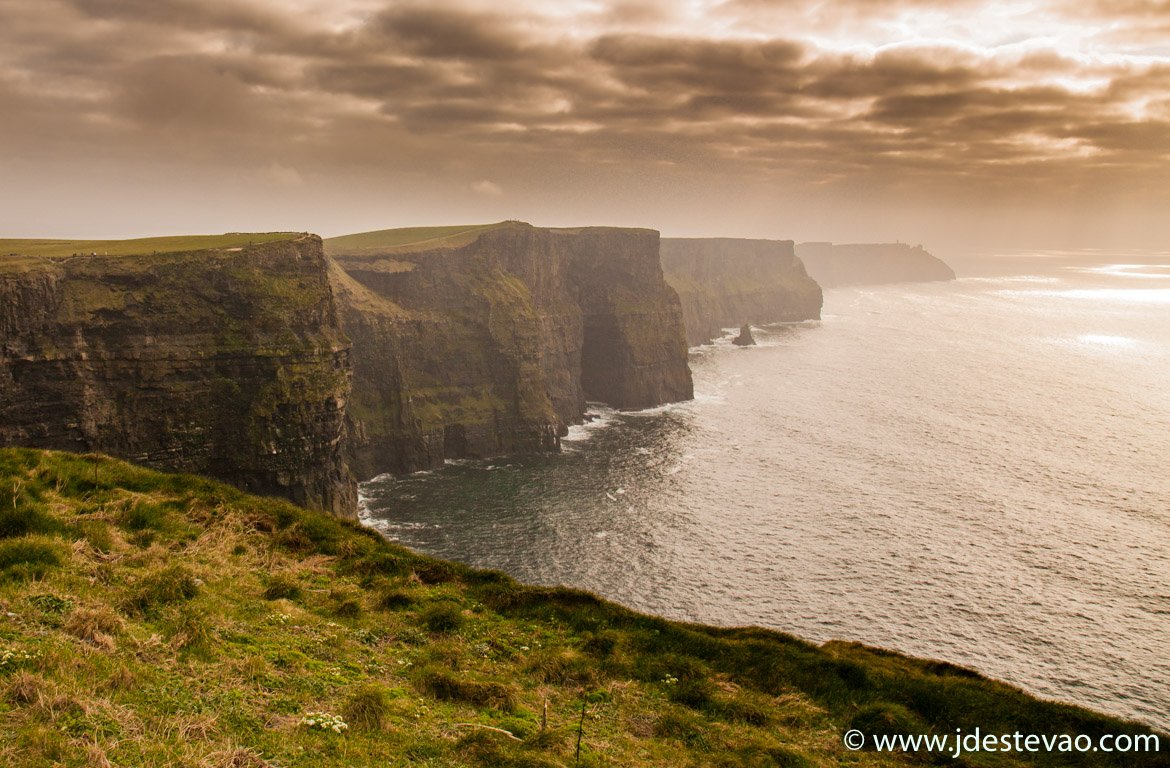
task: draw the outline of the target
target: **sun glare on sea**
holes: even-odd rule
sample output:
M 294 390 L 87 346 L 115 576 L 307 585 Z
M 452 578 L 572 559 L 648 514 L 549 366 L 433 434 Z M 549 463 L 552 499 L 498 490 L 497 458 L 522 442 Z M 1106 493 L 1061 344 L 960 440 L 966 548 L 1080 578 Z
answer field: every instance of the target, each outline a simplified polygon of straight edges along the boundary
M 1076 337 L 1077 341 L 1083 344 L 1106 348 L 1110 348 L 1119 350 L 1136 348 L 1142 345 L 1142 342 L 1133 338 L 1122 336 L 1102 334 L 1084 334 Z
M 1170 305 L 1170 289 L 1108 288 L 1095 288 L 1093 289 L 1044 290 L 1016 290 L 1008 289 L 996 291 L 995 295 L 1012 298 L 1046 297 L 1094 301 L 1101 304 Z
M 1091 268 L 1084 270 L 1096 274 L 1128 278 L 1155 279 L 1170 279 L 1170 266 L 1166 265 L 1134 264 L 1113 264 L 1104 266 Z

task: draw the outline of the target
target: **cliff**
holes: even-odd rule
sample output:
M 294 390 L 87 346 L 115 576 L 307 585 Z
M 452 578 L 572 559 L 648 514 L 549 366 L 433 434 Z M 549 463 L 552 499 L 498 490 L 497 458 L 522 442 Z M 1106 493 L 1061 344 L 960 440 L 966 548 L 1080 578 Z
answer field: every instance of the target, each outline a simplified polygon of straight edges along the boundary
M 601 228 L 550 231 L 513 221 L 487 226 L 388 230 L 330 239 L 325 246 L 337 265 L 332 274 L 345 332 L 352 339 L 354 364 L 352 464 L 362 477 L 385 471 L 403 472 L 434 466 L 447 458 L 484 457 L 519 450 L 555 450 L 567 426 L 580 420 L 588 398 L 621 408 L 642 408 L 692 397 L 678 298 L 664 281 L 658 258 L 658 235 L 654 231 Z
M 667 282 L 679 293 L 689 346 L 703 344 L 720 335 L 724 327 L 819 319 L 822 303 L 821 289 L 807 274 L 790 241 L 719 238 L 682 239 L 664 237 L 661 242 L 662 263 Z
M 798 244 L 795 251 L 804 263 L 810 275 L 826 288 L 846 285 L 946 281 L 955 279 L 955 272 L 947 265 L 921 247 L 901 243 L 840 245 L 820 242 Z
M 256 493 L 280 495 L 303 505 L 341 515 L 356 513 L 356 484 L 345 462 L 345 417 L 349 388 L 349 348 L 341 330 L 319 237 L 281 234 L 102 242 L 50 241 L 0 241 L 0 294 L 0 444 L 109 453 L 155 468 L 210 475 Z
M 597 228 L 550 231 L 508 221 L 499 225 L 376 232 L 331 241 L 337 262 L 328 259 L 317 236 L 280 234 L 114 241 L 0 241 L 0 337 L 0 444 L 104 452 L 157 468 L 205 474 L 258 493 L 280 495 L 306 506 L 352 517 L 356 509 L 356 487 L 350 464 L 363 476 L 433 467 L 448 458 L 481 457 L 525 450 L 555 450 L 566 428 L 581 418 L 588 398 L 622 408 L 642 408 L 692 397 L 678 298 L 662 279 L 656 231 Z

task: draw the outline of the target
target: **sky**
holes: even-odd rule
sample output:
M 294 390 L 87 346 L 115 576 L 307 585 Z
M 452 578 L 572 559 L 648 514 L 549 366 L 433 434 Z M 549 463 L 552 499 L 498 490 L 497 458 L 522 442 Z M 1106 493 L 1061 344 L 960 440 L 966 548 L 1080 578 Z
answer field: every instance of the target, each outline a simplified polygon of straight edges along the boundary
M 379 228 L 519 219 L 546 226 L 597 224 L 652 227 L 667 235 L 922 243 L 937 253 L 1013 248 L 1167 248 L 1170 238 L 1170 0 L 838 0 L 647 0 L 535 2 L 339 0 L 0 0 L 0 237 L 118 237 L 230 231 L 308 230 L 327 236 Z

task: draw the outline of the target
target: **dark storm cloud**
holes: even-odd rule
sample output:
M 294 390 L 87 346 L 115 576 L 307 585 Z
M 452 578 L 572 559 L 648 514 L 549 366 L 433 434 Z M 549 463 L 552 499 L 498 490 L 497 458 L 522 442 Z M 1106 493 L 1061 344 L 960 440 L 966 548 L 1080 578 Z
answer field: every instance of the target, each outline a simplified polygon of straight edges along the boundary
M 813 80 L 803 90 L 807 94 L 828 99 L 852 99 L 881 96 L 913 89 L 957 90 L 969 87 L 983 78 L 985 63 L 969 56 L 962 64 L 940 62 L 932 55 L 940 52 L 929 50 L 895 50 L 882 51 L 870 59 L 859 59 L 852 57 L 825 60 L 812 69 Z M 954 55 L 949 51 L 943 51 L 943 55 Z
M 518 61 L 534 54 L 537 46 L 529 44 L 517 30 L 508 24 L 504 17 L 488 14 L 440 8 L 432 6 L 392 8 L 378 15 L 371 21 L 370 29 L 381 33 L 401 50 L 427 58 L 448 59 L 481 62 Z
M 800 78 L 799 66 L 805 52 L 801 45 L 783 40 L 752 42 L 642 36 L 606 36 L 598 39 L 589 48 L 590 58 L 608 67 L 613 75 L 629 85 L 648 91 L 662 92 L 672 90 L 721 94 L 755 93 L 760 94 L 793 88 Z
M 151 23 L 166 27 L 176 27 L 188 29 L 211 29 L 268 34 L 274 31 L 289 29 L 285 17 L 245 0 L 65 0 L 64 4 L 93 19 L 104 22 L 117 21 L 138 23 Z
M 213 130 L 219 126 L 251 123 L 261 110 L 257 108 L 258 98 L 253 86 L 265 82 L 266 78 L 251 67 L 217 57 L 183 55 L 179 56 L 160 56 L 136 62 L 118 73 L 120 92 L 115 108 L 124 116 L 138 124 L 170 130 L 198 131 Z

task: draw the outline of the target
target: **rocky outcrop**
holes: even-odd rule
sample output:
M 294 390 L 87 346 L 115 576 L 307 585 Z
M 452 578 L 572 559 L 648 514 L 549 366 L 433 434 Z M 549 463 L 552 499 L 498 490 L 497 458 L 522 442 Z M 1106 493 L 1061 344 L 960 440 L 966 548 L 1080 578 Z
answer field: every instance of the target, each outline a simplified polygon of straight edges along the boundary
M 744 324 L 740 329 L 738 336 L 731 342 L 735 345 L 742 347 L 756 345 L 756 342 L 752 334 L 750 324 Z
M 232 248 L 178 253 L 0 259 L 0 445 L 103 452 L 157 468 L 210 475 L 257 493 L 283 496 L 306 506 L 348 516 L 356 510 L 356 486 L 345 460 L 345 417 L 349 391 L 349 345 L 341 332 L 320 239 L 307 235 Z
M 797 244 L 796 251 L 811 276 L 825 288 L 849 285 L 945 281 L 955 279 L 955 273 L 948 265 L 921 247 L 900 243 L 874 244 L 836 244 L 821 242 Z
M 403 472 L 434 466 L 449 458 L 493 456 L 518 450 L 555 450 L 568 425 L 581 420 L 587 399 L 603 401 L 619 408 L 642 408 L 692 397 L 678 296 L 663 282 L 656 231 L 601 228 L 553 230 L 508 222 L 467 232 L 444 230 L 410 230 L 415 241 L 403 242 L 402 230 L 341 238 L 326 244 L 338 266 L 333 275 L 345 330 L 354 344 L 354 367 L 352 464 L 362 477 L 385 471 Z
M 681 301 L 688 343 L 693 346 L 705 343 L 722 334 L 722 328 L 748 323 L 759 325 L 776 322 L 792 322 L 819 318 L 822 304 L 821 288 L 807 274 L 790 241 L 714 238 L 687 239 L 663 238 L 661 242 L 662 263 L 667 282 L 678 292 Z

